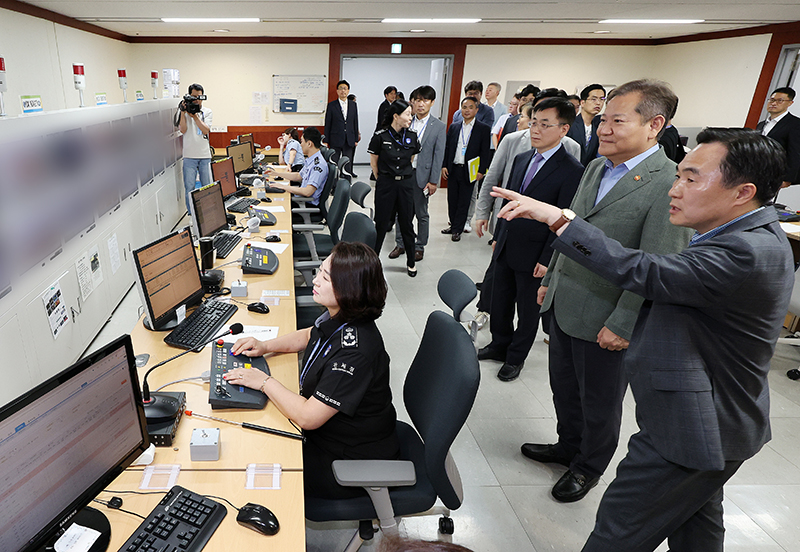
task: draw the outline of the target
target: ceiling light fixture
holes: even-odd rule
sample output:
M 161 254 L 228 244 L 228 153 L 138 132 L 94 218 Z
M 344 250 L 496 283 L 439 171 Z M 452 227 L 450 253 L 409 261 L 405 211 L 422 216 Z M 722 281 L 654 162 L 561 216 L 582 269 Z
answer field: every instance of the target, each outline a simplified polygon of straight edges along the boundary
M 703 19 L 687 19 L 683 20 L 679 19 L 608 19 L 599 21 L 600 24 L 693 24 L 705 22 Z
M 451 18 L 429 19 L 417 18 L 385 18 L 380 22 L 384 23 L 417 24 L 435 24 L 439 23 L 450 24 L 454 23 L 457 24 L 469 24 L 481 22 L 481 18 L 463 18 L 459 19 Z
M 259 23 L 261 18 L 161 18 L 161 21 L 167 23 Z
M 593 34 L 607 34 L 611 32 L 612 31 L 606 30 L 598 30 L 593 32 L 595 33 Z
M 213 32 L 220 33 L 227 33 L 231 31 L 228 29 L 214 29 Z
M 424 29 L 412 29 L 408 32 L 415 33 L 423 33 L 427 31 Z

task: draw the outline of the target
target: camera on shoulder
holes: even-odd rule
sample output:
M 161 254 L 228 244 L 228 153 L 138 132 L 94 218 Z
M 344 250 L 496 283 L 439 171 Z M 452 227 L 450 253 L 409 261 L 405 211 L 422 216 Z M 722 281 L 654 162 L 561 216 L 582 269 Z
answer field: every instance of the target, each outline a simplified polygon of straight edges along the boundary
M 183 98 L 179 105 L 179 109 L 188 113 L 193 114 L 199 113 L 201 110 L 201 106 L 194 101 L 199 100 L 204 100 L 208 97 L 205 95 L 194 96 L 190 94 L 186 94 Z

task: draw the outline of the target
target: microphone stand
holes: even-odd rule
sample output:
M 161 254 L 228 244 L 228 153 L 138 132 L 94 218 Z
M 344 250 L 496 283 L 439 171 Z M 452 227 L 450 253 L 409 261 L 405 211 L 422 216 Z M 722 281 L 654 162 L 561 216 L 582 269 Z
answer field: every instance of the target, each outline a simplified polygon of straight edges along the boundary
M 191 349 L 183 351 L 176 355 L 152 366 L 145 374 L 143 378 L 142 389 L 142 401 L 144 406 L 145 414 L 148 424 L 159 423 L 170 421 L 178 416 L 181 410 L 181 406 L 177 400 L 170 396 L 163 393 L 150 393 L 147 377 L 154 370 L 182 356 L 191 352 L 198 352 L 209 343 L 211 343 L 227 335 L 231 334 L 236 335 L 243 332 L 243 324 L 237 323 L 231 326 L 228 330 L 206 342 L 202 343 Z

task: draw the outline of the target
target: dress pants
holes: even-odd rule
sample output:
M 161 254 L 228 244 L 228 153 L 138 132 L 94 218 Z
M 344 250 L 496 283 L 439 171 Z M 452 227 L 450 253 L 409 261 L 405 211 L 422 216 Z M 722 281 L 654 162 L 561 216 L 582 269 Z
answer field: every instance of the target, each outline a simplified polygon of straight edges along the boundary
M 353 174 L 353 161 L 355 149 L 355 146 L 342 145 L 344 146 L 331 148 L 335 151 L 331 158 L 334 163 L 337 163 L 341 156 L 345 156 L 348 157 L 349 161 L 344 167 L 344 171 L 350 174 Z
M 401 180 L 395 180 L 393 176 L 379 175 L 376 182 L 375 191 L 375 211 L 374 220 L 377 232 L 376 247 L 376 254 L 380 252 L 386 233 L 390 230 L 396 216 L 402 237 L 407 259 L 407 267 L 415 267 L 415 261 L 413 220 L 414 212 L 413 193 L 416 186 L 416 181 L 413 175 Z
M 722 552 L 724 537 L 722 500 L 723 486 L 741 465 L 743 461 L 728 461 L 722 471 L 702 471 L 690 469 L 670 462 L 660 456 L 654 447 L 647 432 L 645 428 L 631 437 L 627 454 L 618 467 L 616 478 L 611 482 L 600 503 L 594 529 L 584 547 L 582 552 L 652 552 L 667 538 L 671 552 Z
M 479 292 L 479 298 L 476 307 L 478 311 L 489 313 L 491 308 L 492 303 L 494 279 L 494 267 L 495 265 L 494 256 L 491 257 L 490 263 L 485 272 L 482 282 L 481 288 Z
M 574 472 L 591 477 L 598 477 L 604 473 L 618 445 L 621 420 L 622 402 L 627 383 L 622 365 L 625 351 L 612 351 L 602 348 L 596 343 L 586 341 L 566 335 L 559 326 L 555 313 L 551 312 L 549 327 L 549 376 L 557 418 L 558 441 L 566 453 L 574 456 L 569 468 Z
M 467 220 L 467 216 L 472 193 L 474 187 L 474 183 L 469 181 L 469 175 L 466 165 L 453 165 L 448 177 L 448 213 L 450 221 L 450 226 L 453 233 L 462 233 Z
M 416 242 L 415 247 L 417 251 L 423 251 L 429 239 L 429 223 L 430 219 L 428 209 L 428 197 L 424 193 L 424 188 L 419 188 L 415 180 L 415 184 L 413 189 L 414 213 L 417 223 Z M 399 223 L 399 216 L 398 223 L 395 230 L 396 246 L 404 248 L 403 238 Z
M 496 257 L 494 263 L 493 288 L 490 309 L 491 348 L 498 351 L 506 351 L 506 364 L 519 365 L 525 361 L 535 339 L 539 323 L 539 306 L 536 300 L 542 278 L 534 278 L 532 271 L 516 271 L 509 266 L 505 248 Z M 515 306 L 518 318 L 516 330 L 514 326 Z

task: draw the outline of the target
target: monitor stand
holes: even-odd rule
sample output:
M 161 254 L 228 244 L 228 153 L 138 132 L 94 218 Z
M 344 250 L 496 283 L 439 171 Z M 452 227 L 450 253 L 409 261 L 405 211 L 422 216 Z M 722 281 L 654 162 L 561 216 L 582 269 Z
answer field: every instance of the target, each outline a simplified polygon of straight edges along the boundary
M 175 329 L 178 325 L 177 316 L 173 315 L 173 317 L 167 321 L 161 324 L 158 328 L 154 328 L 152 324 L 148 315 L 145 315 L 143 322 L 145 328 L 151 331 L 165 331 Z
M 97 539 L 89 549 L 89 552 L 106 552 L 110 541 L 111 531 L 110 523 L 106 515 L 102 512 L 89 506 L 87 506 L 77 512 L 68 526 L 74 524 L 96 530 L 100 533 Z M 40 552 L 52 551 L 58 538 L 55 538 L 38 551 Z

